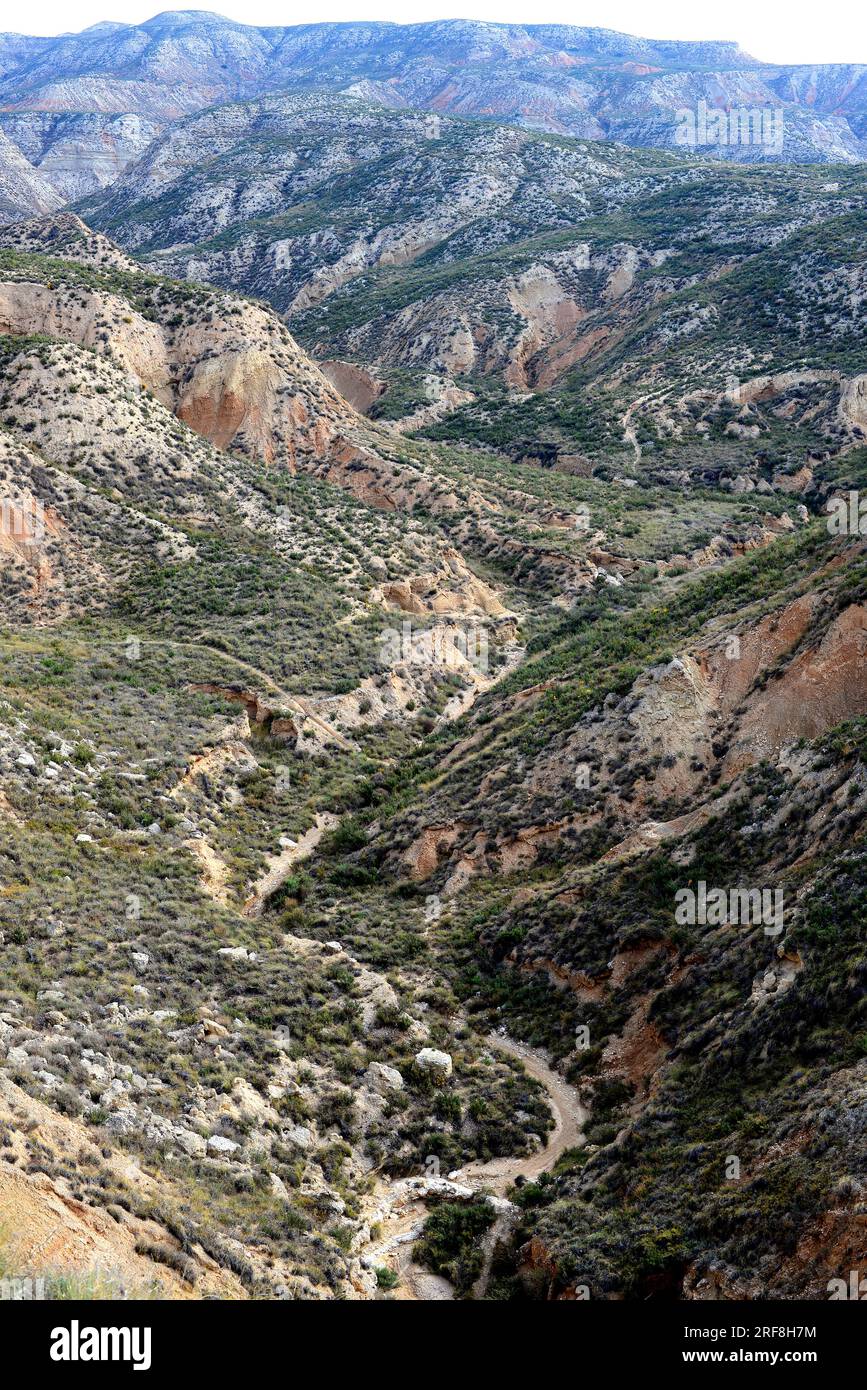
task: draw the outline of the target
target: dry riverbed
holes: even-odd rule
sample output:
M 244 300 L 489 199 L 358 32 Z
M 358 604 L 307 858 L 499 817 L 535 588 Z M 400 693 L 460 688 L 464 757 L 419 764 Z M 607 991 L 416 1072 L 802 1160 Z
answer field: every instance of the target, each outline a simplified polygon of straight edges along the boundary
M 532 1155 L 469 1164 L 444 1179 L 410 1178 L 384 1184 L 377 1195 L 377 1208 L 371 1215 L 371 1223 L 380 1225 L 382 1238 L 370 1244 L 363 1257 L 368 1266 L 390 1268 L 400 1279 L 394 1295 L 400 1301 L 442 1301 L 454 1299 L 454 1290 L 447 1280 L 417 1265 L 412 1258 L 413 1244 L 421 1233 L 428 1212 L 423 1196 L 435 1188 L 443 1196 L 465 1201 L 478 1194 L 488 1194 L 496 1205 L 497 1217 L 485 1240 L 483 1270 L 473 1290 L 473 1297 L 484 1296 L 496 1243 L 507 1233 L 516 1210 L 503 1196 L 519 1177 L 531 1181 L 553 1166 L 563 1152 L 583 1143 L 583 1129 L 587 1116 L 574 1090 L 549 1064 L 543 1053 L 502 1034 L 489 1034 L 488 1045 L 520 1061 L 528 1073 L 544 1086 L 556 1122 L 544 1147 Z

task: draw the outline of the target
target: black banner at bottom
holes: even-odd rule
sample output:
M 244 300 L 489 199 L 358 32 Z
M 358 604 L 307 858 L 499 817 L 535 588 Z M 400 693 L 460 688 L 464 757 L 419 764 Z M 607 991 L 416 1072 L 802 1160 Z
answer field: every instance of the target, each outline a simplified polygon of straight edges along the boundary
M 376 1363 L 384 1376 L 404 1330 L 419 1335 L 414 1313 L 384 1308 L 379 1313 L 354 1303 L 160 1302 L 72 1302 L 0 1301 L 0 1332 L 6 1352 L 26 1347 L 28 1367 L 52 1382 L 101 1379 L 101 1374 L 172 1377 L 183 1371 L 221 1377 L 286 1365 L 287 1352 L 307 1351 L 327 1374 L 358 1374 L 371 1335 L 378 1337 Z M 484 1356 L 487 1371 L 515 1372 L 511 1360 L 518 1346 L 526 1356 L 552 1331 L 568 1340 L 556 1342 L 560 1355 L 588 1368 L 592 1357 L 612 1374 L 627 1372 L 667 1374 L 676 1370 L 700 1379 L 707 1370 L 762 1367 L 770 1374 L 805 1369 L 827 1375 L 859 1363 L 867 1327 L 860 1299 L 839 1301 L 766 1303 L 744 1302 L 677 1303 L 565 1302 L 558 1305 L 490 1305 L 480 1313 L 459 1315 L 458 1331 Z M 444 1329 L 439 1312 L 435 1324 L 424 1323 L 424 1340 L 401 1352 L 405 1375 L 454 1365 L 456 1344 L 430 1338 Z M 414 1373 L 407 1357 L 421 1362 Z M 505 1311 L 509 1321 L 498 1324 Z

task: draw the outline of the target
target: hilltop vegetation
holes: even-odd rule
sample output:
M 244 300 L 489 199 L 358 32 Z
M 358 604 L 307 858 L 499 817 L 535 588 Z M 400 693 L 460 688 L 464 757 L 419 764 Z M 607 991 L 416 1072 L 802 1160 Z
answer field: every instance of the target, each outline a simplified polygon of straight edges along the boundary
M 805 459 L 864 437 L 865 414 L 857 388 L 864 284 L 863 181 L 857 170 L 726 166 L 452 119 L 386 110 L 355 99 L 272 97 L 189 119 L 168 133 L 109 192 L 87 202 L 85 213 L 156 268 L 236 287 L 269 300 L 327 372 L 348 363 L 370 383 L 365 410 L 409 433 L 443 442 L 472 443 L 582 475 L 606 467 L 632 479 L 773 482 L 775 472 L 797 471 Z

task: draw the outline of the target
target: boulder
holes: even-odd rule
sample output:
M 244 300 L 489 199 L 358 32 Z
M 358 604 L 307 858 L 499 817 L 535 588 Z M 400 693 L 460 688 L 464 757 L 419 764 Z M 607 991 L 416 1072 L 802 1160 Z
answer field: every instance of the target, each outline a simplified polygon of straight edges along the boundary
M 447 1053 L 431 1048 L 423 1048 L 415 1055 L 414 1064 L 417 1070 L 429 1078 L 436 1084 L 442 1084 L 452 1075 L 453 1065 L 451 1056 Z
M 222 1157 L 229 1156 L 234 1153 L 240 1148 L 239 1144 L 220 1135 L 213 1135 L 207 1141 L 207 1148 L 210 1153 Z
M 402 1090 L 404 1084 L 402 1075 L 397 1069 L 386 1064 L 376 1062 L 372 1062 L 367 1069 L 364 1078 L 365 1084 L 369 1089 L 382 1094 L 392 1091 Z
M 195 1158 L 205 1157 L 207 1151 L 207 1147 L 204 1137 L 185 1127 L 176 1126 L 173 1131 L 173 1136 L 179 1148 L 190 1157 Z

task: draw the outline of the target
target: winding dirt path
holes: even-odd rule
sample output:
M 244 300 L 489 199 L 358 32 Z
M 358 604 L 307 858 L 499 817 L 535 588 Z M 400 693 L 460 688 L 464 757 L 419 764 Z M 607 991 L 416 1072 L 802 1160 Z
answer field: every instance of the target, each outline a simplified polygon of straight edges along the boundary
M 646 397 L 642 396 L 629 404 L 622 418 L 621 423 L 623 431 L 622 440 L 633 448 L 635 455 L 636 461 L 640 461 L 642 456 L 642 450 L 637 438 L 637 431 L 632 422 L 633 413 L 644 401 Z
M 288 694 L 267 672 L 220 648 L 196 640 L 137 638 L 140 647 L 168 647 L 184 651 L 191 650 L 208 653 L 223 662 L 230 662 L 255 680 L 265 685 L 273 696 L 277 696 L 288 709 L 313 723 L 322 735 L 325 742 L 333 741 L 346 750 L 351 750 L 354 746 L 350 740 L 336 730 L 310 707 L 310 701 L 305 697 Z M 124 645 L 123 639 L 86 642 L 89 647 L 116 647 Z
M 555 1121 L 544 1148 L 524 1158 L 500 1158 L 481 1163 L 469 1164 L 455 1173 L 455 1181 L 488 1188 L 501 1196 L 519 1175 L 530 1181 L 553 1166 L 564 1151 L 583 1143 L 583 1129 L 588 1114 L 580 1103 L 575 1090 L 550 1066 L 543 1053 L 504 1035 L 492 1034 L 486 1039 L 490 1046 L 520 1061 L 527 1072 L 542 1084 L 546 1091 Z
M 622 442 L 627 443 L 634 449 L 636 463 L 642 459 L 642 449 L 637 437 L 637 430 L 633 422 L 634 412 L 642 405 L 651 400 L 662 400 L 670 393 L 666 390 L 648 392 L 632 401 L 627 407 L 621 419 L 621 424 L 623 431 Z
M 519 1176 L 531 1181 L 553 1166 L 564 1151 L 582 1144 L 587 1114 L 572 1087 L 552 1068 L 542 1052 L 501 1034 L 488 1035 L 488 1046 L 520 1061 L 527 1072 L 543 1085 L 556 1122 L 543 1149 L 523 1158 L 502 1158 L 470 1164 L 448 1175 L 455 1187 L 457 1195 L 466 1199 L 469 1191 L 492 1194 L 499 1200 Z M 416 1264 L 412 1257 L 413 1244 L 421 1232 L 428 1211 L 424 1201 L 407 1190 L 406 1180 L 398 1180 L 381 1190 L 376 1218 L 388 1233 L 364 1252 L 373 1263 L 391 1268 L 401 1279 L 394 1295 L 398 1301 L 453 1301 L 455 1292 L 448 1281 Z M 484 1296 L 498 1239 L 508 1233 L 514 1213 L 502 1201 L 495 1222 L 485 1238 L 483 1268 L 472 1292 L 476 1298 Z
M 166 639 L 155 640 L 141 639 L 142 645 L 169 646 L 207 652 L 224 660 L 228 660 L 252 677 L 268 686 L 292 712 L 310 720 L 324 737 L 326 742 L 333 741 L 346 750 L 352 749 L 353 744 L 312 710 L 308 700 L 304 697 L 291 695 L 283 690 L 275 680 L 264 671 L 240 658 L 220 649 L 201 642 Z

